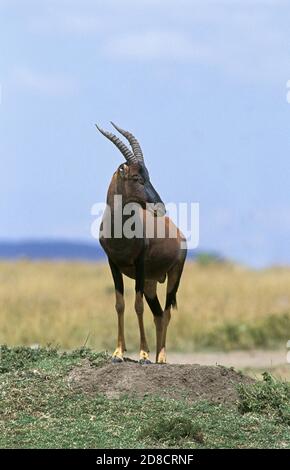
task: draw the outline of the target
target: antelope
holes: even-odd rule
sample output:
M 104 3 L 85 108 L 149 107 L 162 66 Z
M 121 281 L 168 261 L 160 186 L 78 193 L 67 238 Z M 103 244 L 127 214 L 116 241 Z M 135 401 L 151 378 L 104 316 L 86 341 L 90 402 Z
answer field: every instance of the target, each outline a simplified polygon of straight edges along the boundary
M 151 183 L 144 159 L 140 144 L 134 135 L 111 122 L 112 126 L 130 143 L 130 149 L 116 135 L 103 129 L 96 125 L 97 129 L 118 148 L 125 158 L 125 162 L 120 165 L 113 175 L 107 193 L 107 208 L 104 214 L 100 228 L 99 241 L 107 256 L 114 283 L 116 301 L 115 306 L 118 318 L 118 333 L 117 346 L 112 357 L 112 362 L 123 362 L 126 349 L 124 330 L 124 313 L 125 309 L 123 275 L 135 280 L 135 310 L 137 315 L 140 335 L 140 348 L 139 361 L 142 365 L 151 363 L 149 356 L 149 350 L 144 328 L 143 317 L 144 306 L 143 301 L 143 294 L 153 314 L 156 331 L 156 363 L 166 363 L 166 340 L 167 330 L 171 317 L 171 308 L 177 308 L 176 297 L 187 253 L 185 237 L 172 221 L 166 214 L 165 206 L 159 195 Z M 136 209 L 139 222 L 143 223 L 141 235 L 128 238 L 122 233 L 117 236 L 113 236 L 111 231 L 116 223 L 116 216 L 120 216 L 123 226 L 128 220 L 128 212 L 125 213 L 125 206 L 132 203 Z M 164 283 L 167 277 L 167 282 L 165 307 L 163 311 L 157 296 L 157 283 Z M 147 236 L 147 228 L 151 228 L 151 236 Z M 119 202 L 115 204 L 116 196 Z

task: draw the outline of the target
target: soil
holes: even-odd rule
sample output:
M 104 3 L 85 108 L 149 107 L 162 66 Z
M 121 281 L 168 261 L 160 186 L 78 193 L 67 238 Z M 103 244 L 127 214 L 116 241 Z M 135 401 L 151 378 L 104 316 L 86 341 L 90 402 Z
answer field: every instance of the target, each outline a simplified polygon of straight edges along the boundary
M 70 373 L 68 378 L 70 386 L 76 390 L 91 394 L 103 394 L 109 398 L 119 398 L 123 395 L 141 398 L 148 395 L 162 397 L 178 399 L 184 398 L 192 402 L 199 400 L 206 400 L 217 403 L 232 404 L 238 400 L 236 385 L 253 383 L 253 379 L 237 372 L 232 368 L 226 368 L 222 366 L 207 366 L 195 364 L 171 364 L 161 365 L 157 364 L 141 365 L 133 361 L 128 361 L 117 364 L 108 363 L 102 366 L 95 366 L 86 359 L 82 364 L 74 368 Z

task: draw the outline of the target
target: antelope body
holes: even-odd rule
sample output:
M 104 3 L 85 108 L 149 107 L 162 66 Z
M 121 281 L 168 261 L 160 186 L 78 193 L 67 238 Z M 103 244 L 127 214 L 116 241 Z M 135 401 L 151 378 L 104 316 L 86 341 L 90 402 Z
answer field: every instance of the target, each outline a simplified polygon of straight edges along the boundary
M 156 331 L 156 363 L 166 363 L 166 335 L 171 316 L 171 308 L 176 306 L 176 296 L 186 256 L 186 242 L 182 233 L 165 214 L 166 210 L 163 202 L 150 181 L 149 174 L 145 164 L 141 148 L 136 138 L 130 133 L 111 123 L 115 128 L 129 141 L 132 151 L 115 135 L 102 129 L 97 126 L 98 130 L 116 145 L 125 158 L 126 162 L 120 165 L 113 175 L 107 194 L 107 208 L 102 221 L 100 235 L 100 243 L 107 255 L 115 286 L 116 304 L 116 309 L 118 317 L 118 334 L 117 347 L 113 355 L 113 362 L 121 362 L 126 349 L 124 331 L 124 295 L 123 274 L 135 280 L 135 309 L 138 320 L 140 335 L 140 363 L 150 363 L 149 350 L 145 334 L 143 319 L 143 294 L 154 316 Z M 129 238 L 122 233 L 115 237 L 114 232 L 116 220 L 121 220 L 123 225 L 129 222 L 131 214 L 124 209 L 129 206 L 135 208 L 136 220 L 142 228 L 142 233 Z M 165 281 L 167 276 L 167 282 L 166 301 L 165 308 L 162 309 L 157 296 L 157 283 Z M 119 203 L 114 204 L 117 198 Z

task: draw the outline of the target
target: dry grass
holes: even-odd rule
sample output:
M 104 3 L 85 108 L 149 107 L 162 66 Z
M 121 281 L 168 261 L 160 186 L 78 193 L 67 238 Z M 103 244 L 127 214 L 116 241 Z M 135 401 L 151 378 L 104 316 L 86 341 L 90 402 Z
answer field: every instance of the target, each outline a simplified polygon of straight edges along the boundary
M 116 328 L 116 315 L 114 309 L 114 291 L 109 268 L 102 264 L 36 262 L 20 261 L 15 263 L 5 262 L 0 263 L 0 343 L 30 345 L 35 343 L 44 345 L 48 344 L 59 345 L 63 349 L 81 347 L 89 336 L 86 345 L 98 350 L 105 349 L 112 350 L 115 344 Z M 290 324 L 290 269 L 276 268 L 260 271 L 253 271 L 242 267 L 223 264 L 201 266 L 188 262 L 186 266 L 180 290 L 178 294 L 178 311 L 174 312 L 169 331 L 168 343 L 171 350 L 187 351 L 207 347 L 228 349 L 272 346 L 277 341 L 286 342 L 289 336 Z M 126 329 L 127 345 L 129 350 L 138 349 L 138 334 L 136 317 L 133 308 L 134 284 L 126 278 Z M 151 349 L 154 350 L 154 332 L 152 316 L 146 305 L 145 318 Z M 164 303 L 164 291 L 160 295 Z

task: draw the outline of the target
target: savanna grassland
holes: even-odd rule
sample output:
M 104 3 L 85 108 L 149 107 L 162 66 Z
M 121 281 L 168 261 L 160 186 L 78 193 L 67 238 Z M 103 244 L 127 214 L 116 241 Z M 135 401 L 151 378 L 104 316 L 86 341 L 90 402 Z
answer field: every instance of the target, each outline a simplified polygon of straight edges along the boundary
M 0 262 L 0 344 L 15 345 L 31 345 L 35 344 L 59 346 L 63 350 L 78 348 L 85 345 L 96 350 L 111 350 L 115 347 L 116 325 L 116 314 L 114 308 L 114 290 L 109 267 L 105 264 L 63 262 L 32 262 L 23 260 L 16 262 Z M 257 271 L 225 263 L 199 263 L 187 262 L 178 296 L 178 310 L 173 312 L 168 338 L 169 349 L 173 351 L 190 352 L 204 349 L 225 350 L 275 347 L 278 343 L 285 345 L 290 336 L 290 268 L 274 268 Z M 137 350 L 139 342 L 136 316 L 134 310 L 134 282 L 126 278 L 126 331 L 127 347 L 129 351 Z M 154 349 L 154 326 L 151 313 L 146 305 L 145 312 L 145 319 L 150 347 Z M 164 285 L 160 289 L 160 297 L 164 303 Z
M 0 263 L 0 367 L 0 448 L 169 448 L 290 448 L 290 384 L 283 380 L 274 378 L 264 369 L 253 370 L 250 363 L 248 371 L 262 380 L 243 379 L 239 371 L 213 366 L 203 368 L 193 364 L 191 374 L 196 372 L 202 386 L 216 393 L 217 383 L 201 375 L 204 370 L 226 382 L 225 393 L 231 387 L 236 399 L 226 400 L 218 402 L 212 398 L 192 400 L 195 378 L 189 397 L 168 396 L 168 380 L 162 379 L 155 392 L 138 398 L 135 388 L 140 386 L 140 376 L 144 375 L 143 384 L 145 388 L 159 377 L 159 369 L 164 376 L 167 366 L 135 364 L 138 380 L 131 376 L 126 385 L 131 387 L 131 394 L 123 392 L 117 399 L 112 397 L 117 381 L 119 390 L 123 390 L 120 380 L 123 365 L 115 365 L 111 369 L 109 355 L 95 351 L 114 350 L 116 334 L 116 314 L 114 310 L 114 290 L 109 269 L 106 264 L 35 262 L 24 261 Z M 174 312 L 168 339 L 169 350 L 181 353 L 199 351 L 230 351 L 255 348 L 284 348 L 290 335 L 290 269 L 278 268 L 256 271 L 226 263 L 187 262 L 178 298 L 179 309 Z M 138 331 L 134 303 L 134 283 L 126 279 L 126 331 L 128 354 L 138 349 Z M 90 377 L 103 377 L 108 367 L 113 381 L 109 388 L 110 395 L 93 390 L 89 391 Z M 151 350 L 154 350 L 155 336 L 151 311 L 146 306 L 145 319 Z M 180 366 L 172 365 L 170 371 L 175 390 L 189 381 L 180 379 Z M 242 384 L 231 382 L 232 376 L 241 377 Z M 80 376 L 77 389 L 71 379 Z M 160 286 L 162 300 L 164 303 L 164 286 Z M 289 368 L 285 361 L 284 368 Z

